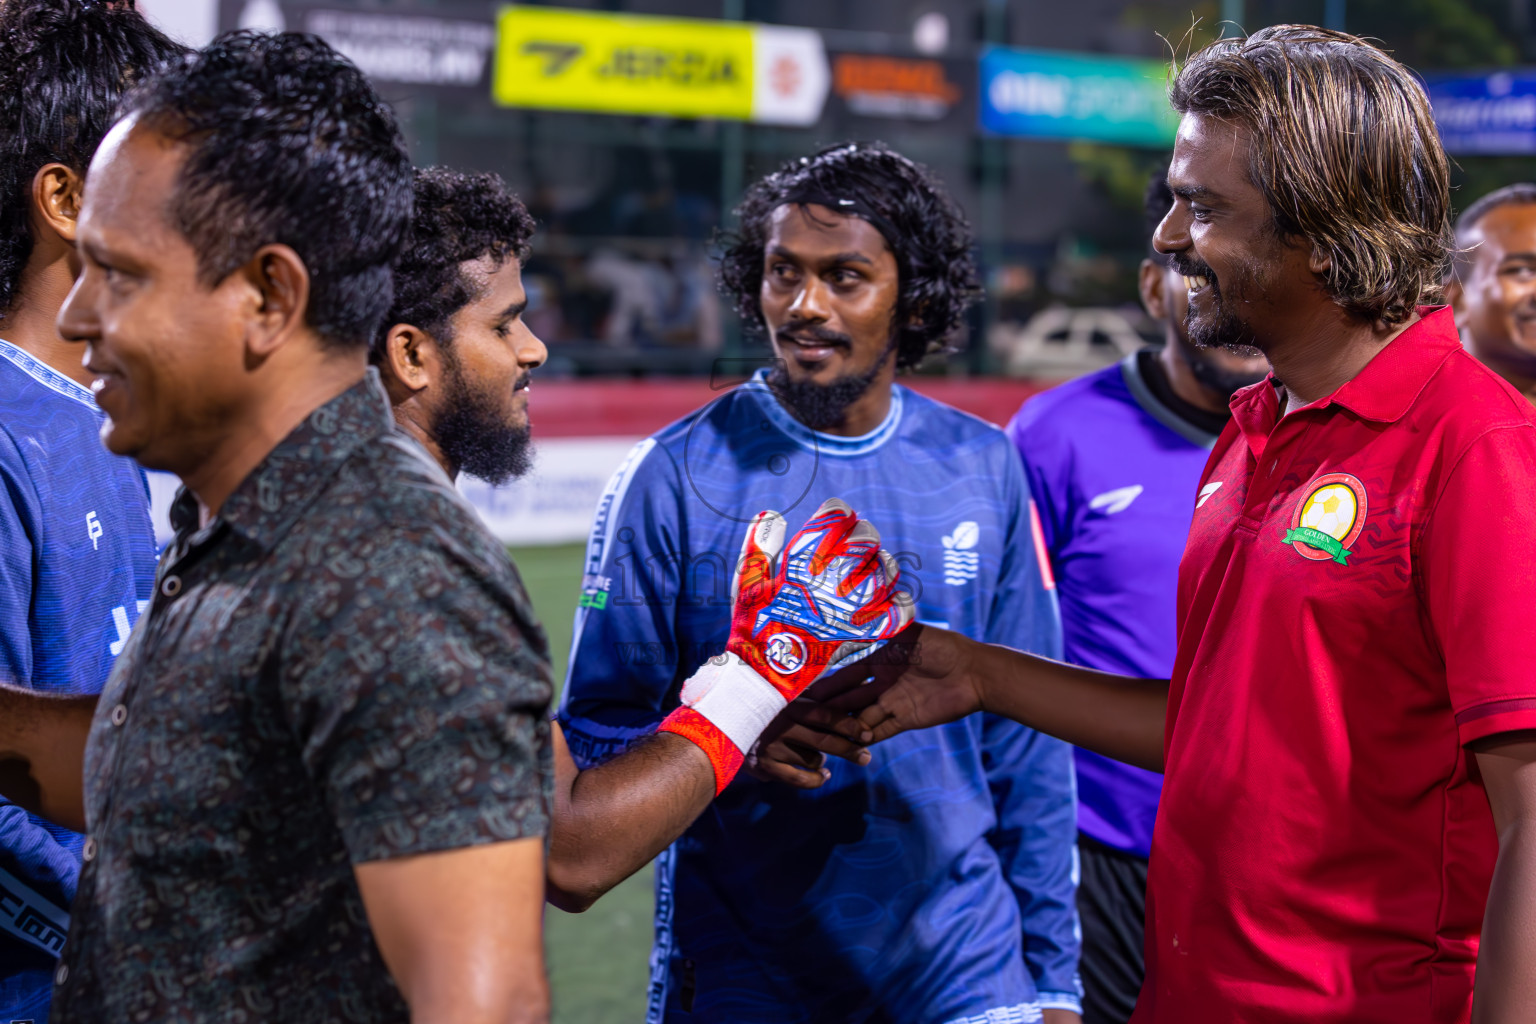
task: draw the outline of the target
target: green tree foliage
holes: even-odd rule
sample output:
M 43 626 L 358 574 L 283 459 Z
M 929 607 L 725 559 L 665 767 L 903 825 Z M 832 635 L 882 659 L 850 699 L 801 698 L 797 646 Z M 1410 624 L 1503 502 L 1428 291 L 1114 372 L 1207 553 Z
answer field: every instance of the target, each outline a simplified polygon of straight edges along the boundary
M 1508 14 L 1506 5 L 1498 21 L 1493 11 L 1479 10 L 1486 5 L 1459 0 L 1348 0 L 1346 27 L 1352 32 L 1379 40 L 1399 60 L 1420 71 L 1504 66 L 1516 63 L 1521 55 L 1512 41 L 1508 26 L 1499 23 Z

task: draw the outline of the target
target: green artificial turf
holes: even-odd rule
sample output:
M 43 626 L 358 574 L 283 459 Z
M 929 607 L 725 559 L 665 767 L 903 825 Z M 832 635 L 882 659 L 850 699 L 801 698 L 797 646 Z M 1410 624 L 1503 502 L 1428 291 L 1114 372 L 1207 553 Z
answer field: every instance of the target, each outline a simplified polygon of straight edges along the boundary
M 571 915 L 546 907 L 546 946 L 554 1003 L 554 1024 L 635 1024 L 644 1018 L 653 904 L 652 869 L 648 867 L 609 893 L 585 914 Z M 514 548 L 509 550 L 523 577 L 536 610 L 549 634 L 557 691 L 563 681 L 570 644 L 573 614 L 580 588 L 583 548 L 580 544 L 549 547 Z

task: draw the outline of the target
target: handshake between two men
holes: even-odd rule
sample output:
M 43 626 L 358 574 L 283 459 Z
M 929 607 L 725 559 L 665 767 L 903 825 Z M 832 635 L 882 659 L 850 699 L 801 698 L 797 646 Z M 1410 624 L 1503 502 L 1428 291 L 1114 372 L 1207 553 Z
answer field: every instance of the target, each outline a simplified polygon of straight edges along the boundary
M 916 603 L 901 583 L 897 560 L 880 546 L 879 531 L 839 499 L 830 499 L 791 537 L 783 516 L 768 510 L 757 515 L 747 530 L 731 585 L 732 619 L 725 650 L 708 660 L 681 686 L 681 705 L 662 721 L 655 734 L 619 755 L 580 772 L 560 728 L 555 729 L 555 791 L 546 885 L 548 901 L 567 911 L 580 912 L 675 841 L 744 767 L 760 778 L 812 790 L 828 779 L 827 753 L 861 765 L 870 762 L 869 743 L 921 725 L 951 721 L 977 709 L 967 674 L 958 673 L 953 693 L 943 674 L 946 664 L 959 669 L 962 636 L 913 624 Z M 886 706 L 911 708 L 900 716 L 887 713 Z
M 740 680 L 755 669 L 784 700 L 758 702 L 752 738 L 740 746 L 754 774 L 807 789 L 825 780 L 824 755 L 831 754 L 861 765 L 870 762 L 868 746 L 907 731 L 943 725 L 984 709 L 1141 768 L 1162 772 L 1167 681 L 1135 679 L 1099 672 L 967 638 L 959 633 L 917 623 L 911 592 L 901 589 L 896 559 L 879 547 L 879 532 L 837 499 L 830 499 L 790 543 L 788 557 L 775 575 L 772 564 L 785 529 L 776 513 L 760 513 L 744 545 L 728 653 L 706 665 L 683 689 L 684 705 L 661 728 L 690 715 L 690 707 L 736 664 Z M 751 683 L 729 690 L 733 697 L 750 702 Z M 740 766 L 711 755 L 718 772 Z M 745 739 L 750 729 L 737 723 L 732 734 Z M 722 790 L 730 775 L 719 775 Z M 724 692 L 715 701 L 729 704 Z

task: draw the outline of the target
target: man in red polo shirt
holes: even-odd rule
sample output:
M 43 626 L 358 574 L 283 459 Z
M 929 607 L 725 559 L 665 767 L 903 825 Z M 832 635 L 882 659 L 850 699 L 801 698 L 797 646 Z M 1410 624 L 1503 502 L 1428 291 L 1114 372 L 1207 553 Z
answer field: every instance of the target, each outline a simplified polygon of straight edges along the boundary
M 923 628 L 915 662 L 888 672 L 896 681 L 842 730 L 867 742 L 983 709 L 1167 775 L 1150 858 L 1145 982 L 1135 1024 L 1206 1022 L 1467 1022 L 1490 1022 L 1536 1020 L 1536 547 L 1536 415 L 1514 390 L 1462 350 L 1449 309 L 1424 307 L 1446 265 L 1449 196 L 1447 166 L 1423 91 L 1405 67 L 1354 36 L 1284 25 L 1206 48 L 1181 67 L 1170 98 L 1183 116 L 1168 180 L 1177 201 L 1154 238 L 1188 280 L 1191 339 L 1237 338 L 1266 352 L 1274 375 L 1241 393 L 1191 503 L 1194 519 L 1178 586 L 1178 653 L 1171 682 L 1102 675 Z M 851 709 L 882 690 L 870 685 L 832 702 Z

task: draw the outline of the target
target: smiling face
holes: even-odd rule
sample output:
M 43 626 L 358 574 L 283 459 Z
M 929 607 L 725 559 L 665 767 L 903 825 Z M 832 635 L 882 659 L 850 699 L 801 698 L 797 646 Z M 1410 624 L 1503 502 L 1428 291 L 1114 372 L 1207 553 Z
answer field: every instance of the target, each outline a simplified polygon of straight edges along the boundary
M 1461 279 L 1448 289 L 1460 323 L 1468 334 L 1474 356 L 1499 368 L 1507 365 L 1528 377 L 1536 377 L 1536 204 L 1513 203 L 1492 208 L 1461 238 L 1461 246 L 1471 250 L 1470 266 L 1462 269 Z
M 1148 258 L 1143 262 L 1140 281 L 1143 304 L 1154 319 L 1163 323 L 1165 343 L 1172 354 L 1185 366 L 1196 381 L 1211 394 L 1213 400 L 1225 405 L 1236 391 L 1261 380 L 1269 373 L 1269 364 L 1260 352 L 1242 343 L 1242 327 L 1237 325 L 1232 336 L 1206 340 L 1216 342 L 1204 347 L 1193 344 L 1188 334 L 1189 288 L 1186 277 L 1173 267 Z
M 1279 238 L 1266 197 L 1248 177 L 1248 136 L 1245 130 L 1199 113 L 1182 117 L 1167 180 L 1176 200 L 1154 235 L 1154 248 L 1170 257 L 1183 285 L 1188 306 L 1185 322 L 1189 341 L 1203 349 L 1247 345 L 1267 352 L 1271 344 L 1284 338 L 1299 316 L 1320 303 L 1330 302 L 1310 261 L 1310 249 L 1302 240 Z
M 142 465 L 184 474 L 198 465 L 239 422 L 247 400 L 244 338 L 248 323 L 259 313 L 260 295 L 237 273 L 210 287 L 199 280 L 197 253 L 166 217 L 186 148 L 128 119 L 111 130 L 92 162 L 77 229 L 82 271 L 59 316 L 58 329 L 66 339 L 86 342 L 84 360 L 95 381 L 96 400 L 108 417 L 101 434 L 107 447 L 116 454 L 134 456 Z
M 777 363 L 768 380 L 782 404 L 811 429 L 856 435 L 874 428 L 883 418 L 895 372 L 896 346 L 894 323 L 900 288 L 899 267 L 882 234 L 867 221 L 816 204 L 786 204 L 773 211 L 765 244 L 760 304 Z
M 893 358 L 894 317 L 899 291 L 899 273 L 896 260 L 878 229 L 860 217 L 843 215 L 817 204 L 788 204 L 774 210 L 765 247 L 760 303 L 771 343 L 791 380 L 827 385 L 841 378 L 866 375 Z

